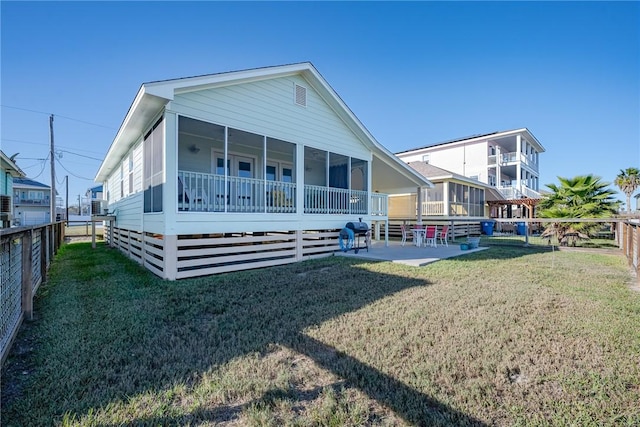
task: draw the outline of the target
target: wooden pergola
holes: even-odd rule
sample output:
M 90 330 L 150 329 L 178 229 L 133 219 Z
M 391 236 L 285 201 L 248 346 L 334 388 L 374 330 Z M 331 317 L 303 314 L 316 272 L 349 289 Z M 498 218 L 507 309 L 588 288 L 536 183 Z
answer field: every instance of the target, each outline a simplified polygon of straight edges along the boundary
M 529 220 L 534 218 L 536 204 L 537 205 L 540 201 L 542 199 L 522 197 L 524 198 L 513 199 L 493 200 L 487 201 L 487 205 L 488 204 L 492 213 L 493 218 L 493 214 L 494 208 L 498 209 L 501 214 L 503 207 L 515 205 L 527 207 L 528 216 Z

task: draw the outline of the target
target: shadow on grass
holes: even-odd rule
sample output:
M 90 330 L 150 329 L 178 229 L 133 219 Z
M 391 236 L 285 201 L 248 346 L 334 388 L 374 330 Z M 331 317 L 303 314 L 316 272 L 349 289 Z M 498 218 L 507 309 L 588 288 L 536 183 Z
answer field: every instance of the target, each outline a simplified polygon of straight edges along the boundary
M 164 282 L 115 251 L 102 246 L 93 251 L 88 243 L 78 243 L 62 248 L 53 266 L 50 277 L 35 305 L 41 317 L 24 331 L 25 339 L 35 341 L 33 353 L 27 355 L 36 366 L 27 379 L 9 368 L 25 355 L 10 355 L 3 385 L 2 425 L 33 425 L 59 420 L 66 413 L 77 419 L 100 409 L 135 396 L 169 390 L 177 384 L 194 387 L 201 381 L 204 374 L 241 356 L 266 353 L 271 346 L 279 344 L 305 355 L 352 386 L 393 410 L 396 415 L 414 425 L 483 425 L 480 421 L 448 406 L 388 375 L 303 333 L 304 329 L 359 309 L 382 298 L 412 287 L 429 285 L 427 281 L 369 271 L 358 266 L 363 260 L 338 258 L 324 259 L 280 267 L 174 282 Z M 179 424 L 201 419 L 223 422 L 237 418 L 245 406 L 207 409 L 174 417 L 127 419 L 132 424 Z M 287 397 L 295 400 L 311 399 L 314 395 L 296 392 Z M 22 383 L 5 396 L 6 381 Z M 268 391 L 260 400 L 272 399 Z

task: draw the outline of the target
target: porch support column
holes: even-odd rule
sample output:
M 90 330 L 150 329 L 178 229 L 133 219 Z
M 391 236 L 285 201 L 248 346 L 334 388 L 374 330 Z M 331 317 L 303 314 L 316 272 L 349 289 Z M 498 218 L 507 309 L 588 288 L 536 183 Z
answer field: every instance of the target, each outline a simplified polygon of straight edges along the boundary
M 304 190 L 305 164 L 305 154 L 304 156 L 305 149 L 304 145 L 298 144 L 296 146 L 296 163 L 295 161 L 296 173 L 295 179 L 296 185 L 296 214 L 301 216 L 304 212 L 305 194 Z
M 502 162 L 501 154 L 501 150 L 500 146 L 496 145 L 495 150 L 496 148 L 496 181 L 495 185 L 496 187 L 500 187 L 502 182 L 501 177 L 501 160 Z
M 449 188 L 449 182 L 444 180 L 443 185 L 443 215 L 446 217 L 450 215 L 451 209 L 450 211 Z
M 389 222 L 388 217 L 385 221 L 385 247 L 388 247 L 389 245 L 389 232 L 388 234 L 389 228 Z
M 176 234 L 175 225 L 177 221 L 178 179 L 178 134 L 176 113 L 165 111 L 164 118 L 164 173 L 166 178 L 163 187 L 163 203 L 164 225 L 165 229 L 163 234 Z
M 521 184 L 522 176 L 522 164 L 521 160 L 522 140 L 520 135 L 516 135 L 516 140 L 516 189 L 522 193 L 522 182 Z
M 177 235 L 165 235 L 163 238 L 164 242 L 163 255 L 163 262 L 164 278 L 170 280 L 176 280 L 177 272 L 177 260 L 178 256 L 177 245 Z
M 417 195 L 416 199 L 417 209 L 417 222 L 418 224 L 422 224 L 422 189 L 419 185 L 419 187 L 417 187 Z

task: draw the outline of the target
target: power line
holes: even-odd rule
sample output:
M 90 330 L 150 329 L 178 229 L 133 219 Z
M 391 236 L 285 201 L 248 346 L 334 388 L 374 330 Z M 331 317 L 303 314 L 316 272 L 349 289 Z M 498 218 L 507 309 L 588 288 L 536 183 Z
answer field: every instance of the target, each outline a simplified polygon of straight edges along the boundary
M 68 173 L 73 176 L 79 179 L 81 179 L 91 181 L 95 181 L 91 178 L 82 177 L 75 174 L 71 172 L 61 163 L 59 159 L 56 159 L 56 160 L 61 167 Z
M 53 114 L 58 118 L 63 118 L 74 121 L 90 125 L 108 129 L 113 130 L 118 130 L 110 126 L 107 126 L 90 122 L 54 113 L 50 113 L 29 109 L 18 107 L 2 104 L 1 107 L 30 112 L 40 114 L 49 115 Z
M 13 142 L 37 145 L 49 146 L 51 144 L 49 143 L 37 142 L 29 141 L 14 139 L 6 138 L 2 138 L 1 141 Z M 76 148 L 63 145 L 58 145 L 56 146 L 61 147 L 89 153 L 99 154 L 103 154 L 102 152 L 98 152 L 90 150 L 78 149 Z
M 41 171 L 35 176 L 36 177 L 30 178 L 35 180 L 37 178 L 42 174 L 45 169 L 46 165 L 46 161 L 48 160 L 49 156 L 42 161 L 42 167 Z
M 65 150 L 56 150 L 59 152 L 67 153 L 81 157 L 82 157 L 98 161 L 102 161 L 103 159 L 93 157 L 80 154 Z

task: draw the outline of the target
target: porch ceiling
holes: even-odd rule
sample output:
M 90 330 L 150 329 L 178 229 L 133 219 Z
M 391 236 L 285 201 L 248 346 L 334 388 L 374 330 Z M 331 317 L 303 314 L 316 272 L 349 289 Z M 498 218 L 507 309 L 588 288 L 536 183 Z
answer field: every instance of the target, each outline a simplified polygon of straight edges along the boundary
M 394 194 L 411 193 L 416 192 L 416 187 L 421 186 L 426 187 L 424 181 L 421 182 L 410 174 L 405 170 L 400 170 L 396 165 L 390 165 L 374 154 L 372 164 L 372 190 L 388 194 Z

